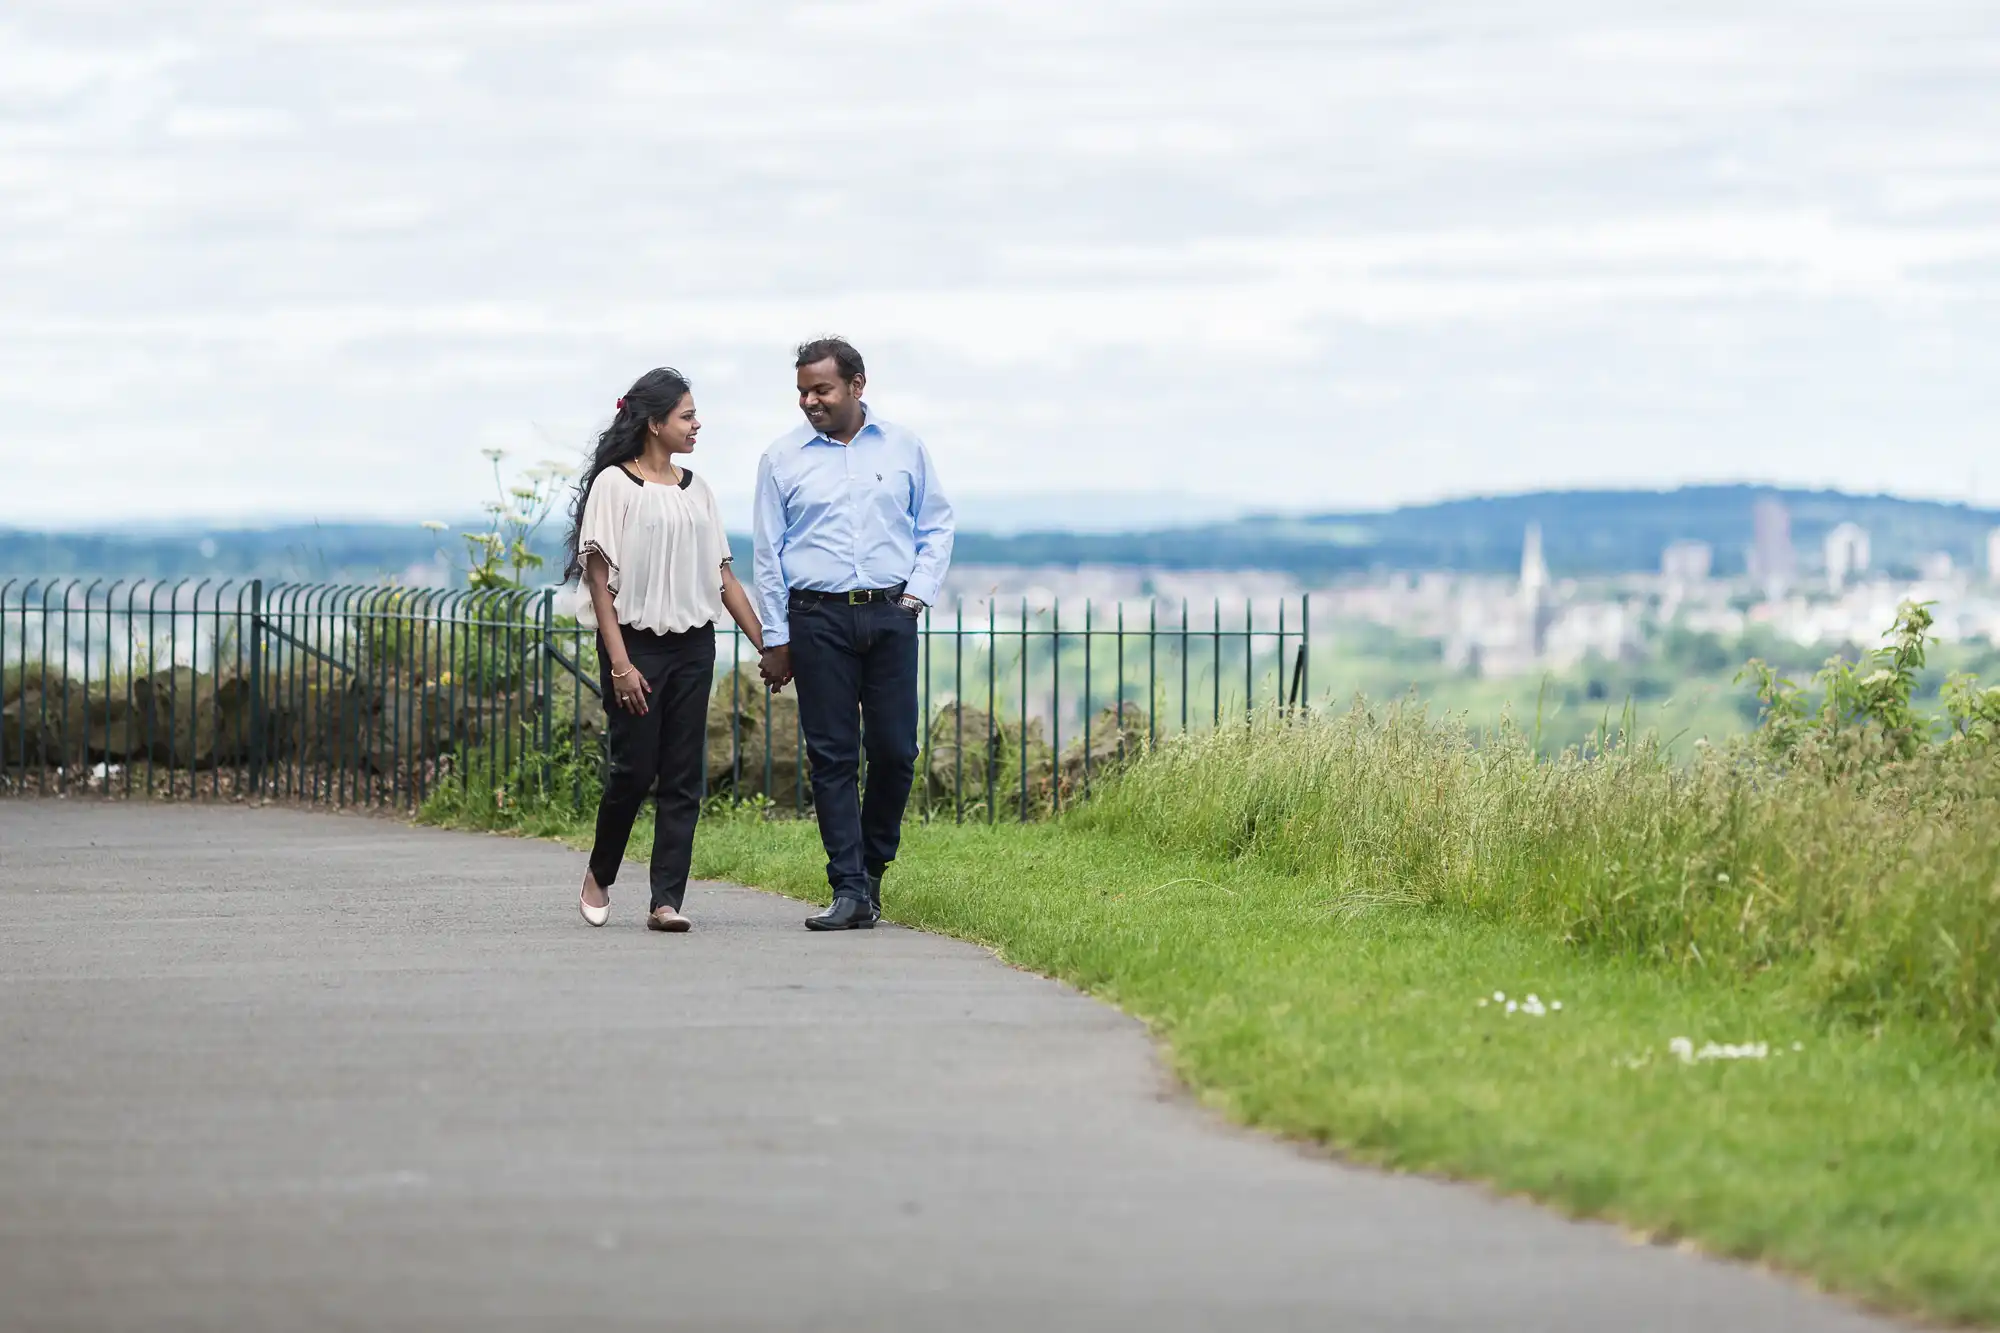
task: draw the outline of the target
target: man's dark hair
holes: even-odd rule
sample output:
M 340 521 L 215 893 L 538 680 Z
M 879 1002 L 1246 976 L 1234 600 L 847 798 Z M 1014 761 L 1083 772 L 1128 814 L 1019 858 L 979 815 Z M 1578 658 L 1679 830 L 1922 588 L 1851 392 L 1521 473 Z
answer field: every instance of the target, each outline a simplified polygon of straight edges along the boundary
M 838 372 L 843 379 L 850 381 L 865 375 L 865 367 L 861 353 L 844 339 L 837 337 L 823 337 L 800 344 L 796 350 L 795 369 L 800 369 L 830 358 L 835 361 Z

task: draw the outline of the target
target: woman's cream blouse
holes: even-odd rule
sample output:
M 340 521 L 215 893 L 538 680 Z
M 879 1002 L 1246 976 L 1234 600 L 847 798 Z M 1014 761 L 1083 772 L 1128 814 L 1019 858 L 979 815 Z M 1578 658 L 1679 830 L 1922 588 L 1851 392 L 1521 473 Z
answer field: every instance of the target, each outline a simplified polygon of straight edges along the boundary
M 648 483 L 616 464 L 597 474 L 587 499 L 578 539 L 579 555 L 598 554 L 606 562 L 618 622 L 657 633 L 676 633 L 718 622 L 725 613 L 721 600 L 722 570 L 732 559 L 719 509 L 709 485 L 684 468 L 680 486 Z M 597 626 L 586 582 L 581 591 L 578 621 L 589 628 Z

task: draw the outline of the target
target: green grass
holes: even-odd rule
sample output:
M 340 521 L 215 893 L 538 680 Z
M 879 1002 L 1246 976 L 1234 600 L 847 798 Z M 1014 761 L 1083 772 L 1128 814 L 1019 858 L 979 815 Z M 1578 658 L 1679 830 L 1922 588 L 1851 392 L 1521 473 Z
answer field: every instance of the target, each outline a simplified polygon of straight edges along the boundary
M 1012 963 L 1069 981 L 1147 1021 L 1188 1086 L 1228 1116 L 1386 1166 L 1466 1177 L 1723 1254 L 1767 1261 L 1859 1298 L 1944 1319 L 2000 1324 L 2000 896 L 2000 785 L 1990 758 L 1946 749 L 1856 775 L 1806 748 L 1781 770 L 1736 751 L 1674 765 L 1645 743 L 1547 761 L 1506 730 L 1472 741 L 1463 726 L 1396 710 L 1294 723 L 1271 719 L 1165 745 L 1058 823 L 992 828 L 912 824 L 887 894 L 892 919 L 983 943 Z M 697 836 L 696 872 L 824 901 L 823 856 L 812 827 L 717 812 Z M 507 827 L 582 841 L 589 824 L 516 781 L 503 810 L 487 791 L 434 799 L 426 817 L 476 827 Z M 1684 1064 L 1668 1051 L 1672 1039 L 1768 1044 L 1768 1059 Z M 1560 1013 L 1507 1015 L 1493 992 L 1562 1001 Z
M 1178 1074 L 1210 1105 L 1243 1122 L 1319 1143 L 1366 1162 L 1478 1180 L 1665 1238 L 1690 1237 L 1715 1253 L 1766 1260 L 1868 1301 L 1958 1320 L 2000 1322 L 2000 1094 L 1992 1061 L 1933 1025 L 1900 1021 L 1867 1028 L 1825 1020 L 1809 976 L 1773 968 L 1755 978 L 1666 972 L 1637 960 L 1598 957 L 1467 912 L 1400 907 L 1348 913 L 1323 885 L 1230 862 L 1160 852 L 1133 840 L 1058 826 L 911 827 L 886 892 L 892 919 L 989 945 L 1009 962 L 1071 982 L 1148 1022 Z M 823 855 L 810 826 L 711 819 L 697 838 L 697 872 L 824 901 Z M 1770 1044 L 1767 1060 L 1683 1064 L 1667 1051 L 1671 1038 Z M 1493 991 L 1562 1000 L 1560 1013 L 1510 1017 L 1489 1001 Z

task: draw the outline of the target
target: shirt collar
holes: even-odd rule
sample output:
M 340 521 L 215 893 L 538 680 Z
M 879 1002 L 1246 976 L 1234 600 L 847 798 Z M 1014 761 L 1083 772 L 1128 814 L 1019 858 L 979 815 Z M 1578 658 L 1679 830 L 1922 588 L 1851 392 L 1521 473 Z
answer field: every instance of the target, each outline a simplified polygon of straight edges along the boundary
M 880 433 L 880 427 L 873 418 L 865 399 L 862 404 L 863 423 L 856 433 L 853 441 L 858 441 L 865 434 L 872 429 Z M 812 431 L 802 445 L 827 444 L 836 447 L 845 447 L 822 432 Z M 811 430 L 809 422 L 807 429 Z

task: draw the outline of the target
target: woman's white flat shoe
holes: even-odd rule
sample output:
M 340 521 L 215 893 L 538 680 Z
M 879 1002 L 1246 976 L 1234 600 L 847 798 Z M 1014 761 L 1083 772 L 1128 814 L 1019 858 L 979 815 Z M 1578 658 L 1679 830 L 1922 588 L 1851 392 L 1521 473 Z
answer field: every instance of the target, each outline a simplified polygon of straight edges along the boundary
M 580 912 L 587 923 L 594 927 L 604 926 L 608 922 L 609 914 L 608 893 L 606 905 L 599 907 L 594 907 L 587 902 L 580 889 L 578 904 Z

